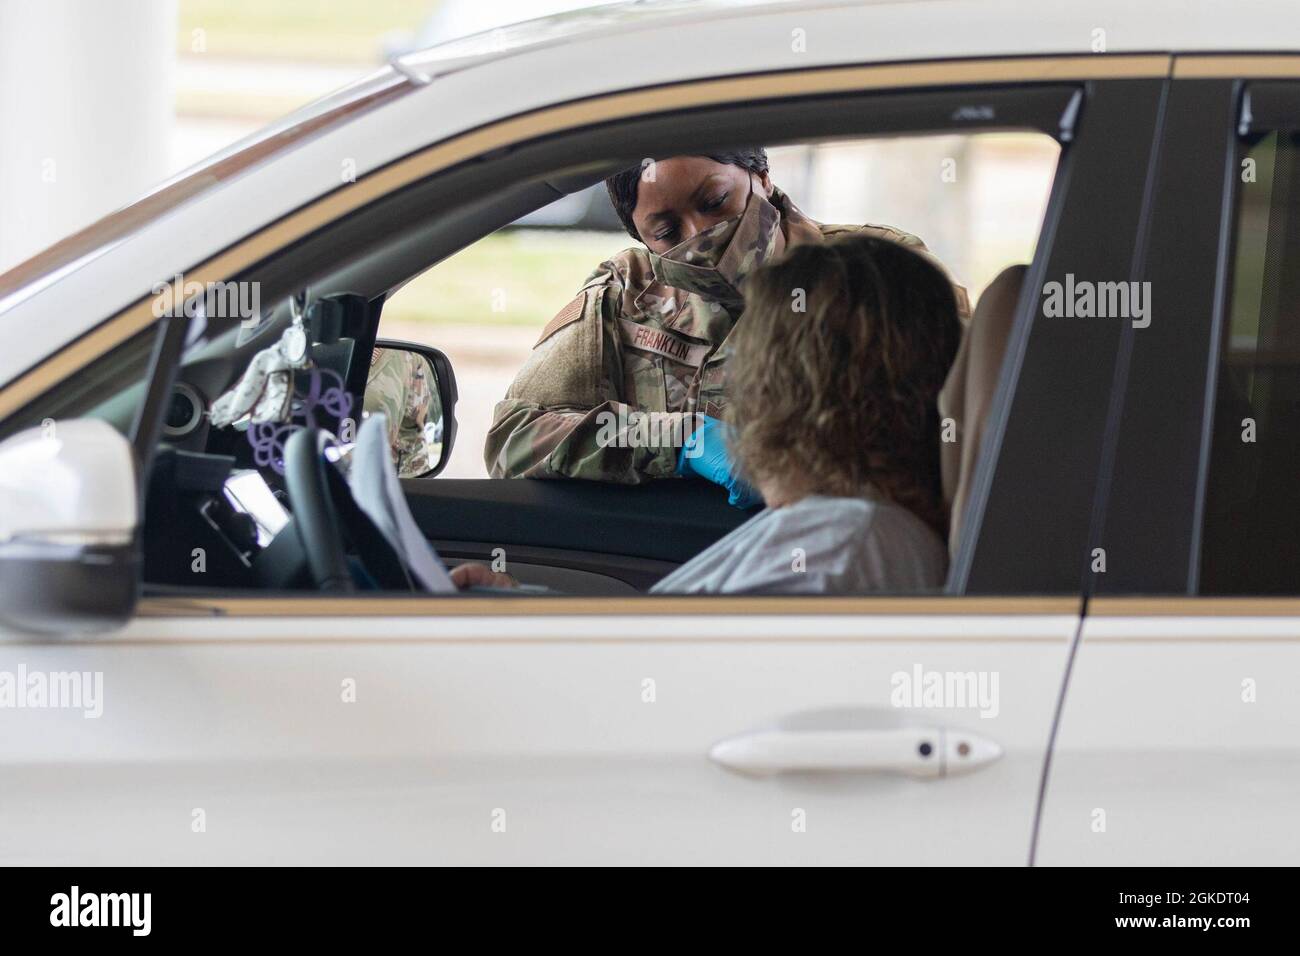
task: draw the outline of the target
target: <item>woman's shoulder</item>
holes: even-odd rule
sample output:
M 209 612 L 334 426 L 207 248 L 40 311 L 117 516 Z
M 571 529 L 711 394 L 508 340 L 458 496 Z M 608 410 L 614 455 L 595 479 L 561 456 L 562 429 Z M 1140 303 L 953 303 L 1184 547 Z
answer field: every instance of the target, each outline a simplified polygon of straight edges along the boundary
M 670 590 L 683 587 L 694 590 L 775 593 L 858 594 L 923 592 L 942 586 L 947 564 L 947 550 L 933 530 L 905 509 L 884 501 L 848 497 L 810 496 L 790 505 L 766 510 L 718 542 L 703 561 L 697 559 L 686 576 L 679 573 Z
M 741 527 L 755 547 L 763 547 L 772 542 L 800 542 L 806 554 L 830 554 L 852 550 L 870 531 L 876 515 L 875 503 L 857 498 L 822 496 L 809 496 L 787 506 L 767 509 Z
M 890 507 L 887 503 L 867 498 L 823 495 L 811 495 L 785 507 L 774 509 L 773 513 L 782 523 L 790 526 L 825 523 L 830 519 L 850 526 L 846 533 L 856 533 L 873 521 L 881 506 Z
M 785 508 L 775 510 L 771 532 L 783 538 L 816 532 L 821 549 L 838 550 L 858 556 L 849 563 L 864 566 L 874 566 L 881 558 L 902 560 L 940 569 L 947 563 L 947 548 L 940 536 L 920 518 L 902 506 L 882 499 L 847 497 L 812 496 Z

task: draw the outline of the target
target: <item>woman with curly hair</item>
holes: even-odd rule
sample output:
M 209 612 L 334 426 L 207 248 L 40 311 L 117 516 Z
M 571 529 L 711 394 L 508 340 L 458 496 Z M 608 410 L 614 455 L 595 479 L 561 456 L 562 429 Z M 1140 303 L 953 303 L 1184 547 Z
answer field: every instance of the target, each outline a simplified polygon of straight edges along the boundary
M 953 287 L 939 266 L 893 240 L 857 233 L 820 243 L 796 246 L 754 272 L 745 289 L 745 321 L 737 326 L 731 369 L 730 448 L 688 446 L 684 452 L 706 460 L 735 456 L 743 476 L 761 493 L 767 508 L 653 586 L 656 593 L 911 593 L 942 588 L 946 576 L 948 518 L 941 485 L 938 398 L 963 334 Z M 450 572 L 458 586 L 516 587 L 514 579 L 477 564 L 464 564 Z M 704 442 L 727 442 L 726 432 L 703 430 Z
M 729 414 L 734 452 L 742 472 L 768 503 L 765 510 L 655 585 L 655 592 L 820 593 L 910 592 L 941 588 L 946 574 L 947 517 L 941 485 L 937 399 L 963 335 L 952 285 L 940 269 L 921 255 L 887 239 L 856 233 L 824 243 L 797 246 L 755 272 L 745 290 L 745 321 L 736 327 Z

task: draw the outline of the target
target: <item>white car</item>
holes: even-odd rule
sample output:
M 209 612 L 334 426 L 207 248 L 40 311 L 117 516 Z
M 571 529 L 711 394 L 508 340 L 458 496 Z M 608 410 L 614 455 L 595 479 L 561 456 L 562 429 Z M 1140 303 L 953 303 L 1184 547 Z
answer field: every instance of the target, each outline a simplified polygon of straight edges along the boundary
M 1278 864 L 1300 857 L 1300 703 L 1293 686 L 1300 658 L 1300 322 L 1300 22 L 1289 2 L 814 3 L 626 3 L 549 18 L 410 55 L 0 277 L 0 863 L 491 863 Z M 733 144 L 1011 129 L 1051 136 L 1061 153 L 1034 257 L 1015 272 L 1019 295 L 977 308 L 970 331 L 991 343 L 985 390 L 967 396 L 968 490 L 944 593 L 855 597 L 663 597 L 640 592 L 740 521 L 716 490 L 673 481 L 635 489 L 594 483 L 417 478 L 402 485 L 419 532 L 451 560 L 506 554 L 519 579 L 579 595 L 422 594 L 399 567 L 388 587 L 361 591 L 342 581 L 338 484 L 308 429 L 254 460 L 246 433 L 211 427 L 211 404 L 281 335 L 360 398 L 386 294 L 485 234 L 642 158 Z M 454 445 L 454 379 L 444 357 L 426 349 L 444 411 L 443 459 Z M 224 315 L 193 307 L 192 290 L 226 294 Z M 272 464 L 287 454 L 289 522 Z

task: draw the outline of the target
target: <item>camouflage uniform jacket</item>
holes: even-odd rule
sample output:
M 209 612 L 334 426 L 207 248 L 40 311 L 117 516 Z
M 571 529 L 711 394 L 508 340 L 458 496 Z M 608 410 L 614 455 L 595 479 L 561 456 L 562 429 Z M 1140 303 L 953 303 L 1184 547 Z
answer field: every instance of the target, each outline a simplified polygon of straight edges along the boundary
M 596 268 L 576 296 L 542 331 L 532 353 L 495 409 L 484 457 L 491 477 L 580 478 L 631 484 L 674 475 L 686 420 L 697 413 L 723 418 L 727 361 L 731 352 L 728 336 L 738 319 L 718 303 L 668 286 L 655 279 L 648 251 L 635 246 L 616 255 Z M 786 245 L 815 242 L 851 232 L 864 232 L 896 241 L 930 255 L 920 238 L 885 225 L 823 225 L 806 218 L 779 189 L 769 200 L 780 209 Z M 965 289 L 954 283 L 963 322 L 970 316 Z M 635 412 L 664 413 L 645 417 L 638 436 Z
M 414 353 L 397 349 L 374 348 L 364 398 L 364 412 L 382 411 L 387 415 L 388 439 L 399 474 L 412 477 L 427 472 L 437 463 L 437 458 L 430 459 L 427 423 L 439 421 L 441 415 L 436 394 L 429 379 L 426 359 Z

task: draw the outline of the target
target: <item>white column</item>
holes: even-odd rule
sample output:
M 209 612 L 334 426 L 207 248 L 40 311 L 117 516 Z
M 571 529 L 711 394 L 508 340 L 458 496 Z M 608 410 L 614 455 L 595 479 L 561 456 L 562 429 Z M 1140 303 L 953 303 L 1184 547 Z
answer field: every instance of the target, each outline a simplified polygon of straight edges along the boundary
M 0 0 L 0 273 L 140 196 L 168 174 L 175 95 L 176 0 Z

